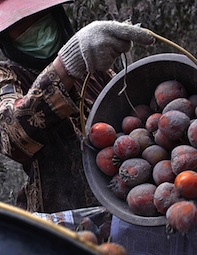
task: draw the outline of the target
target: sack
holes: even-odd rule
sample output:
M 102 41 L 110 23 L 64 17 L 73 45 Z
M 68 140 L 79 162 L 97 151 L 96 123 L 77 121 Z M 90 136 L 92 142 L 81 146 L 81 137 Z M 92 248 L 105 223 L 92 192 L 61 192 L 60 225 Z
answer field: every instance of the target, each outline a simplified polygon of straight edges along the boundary
M 98 206 L 96 207 L 82 208 L 78 209 L 52 213 L 51 214 L 45 213 L 39 213 L 37 212 L 33 213 L 33 215 L 52 222 L 56 224 L 61 225 L 74 231 L 82 231 L 87 230 L 91 231 L 97 236 L 98 242 L 99 243 L 106 242 L 108 239 L 110 234 L 111 220 L 112 216 L 111 215 L 107 210 L 107 209 L 102 206 Z

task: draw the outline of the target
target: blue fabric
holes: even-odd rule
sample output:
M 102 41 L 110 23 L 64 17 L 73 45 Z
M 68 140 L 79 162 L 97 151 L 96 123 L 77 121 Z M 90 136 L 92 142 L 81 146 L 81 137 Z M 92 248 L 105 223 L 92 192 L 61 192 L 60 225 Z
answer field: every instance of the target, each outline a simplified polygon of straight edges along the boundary
M 113 216 L 112 221 L 111 229 L 111 233 L 112 242 L 118 243 L 122 245 L 127 249 L 128 255 L 197 255 L 197 231 L 196 229 L 184 236 L 177 232 L 169 235 L 167 235 L 165 226 L 157 226 L 153 227 L 141 226 L 130 224 L 119 219 L 115 216 Z

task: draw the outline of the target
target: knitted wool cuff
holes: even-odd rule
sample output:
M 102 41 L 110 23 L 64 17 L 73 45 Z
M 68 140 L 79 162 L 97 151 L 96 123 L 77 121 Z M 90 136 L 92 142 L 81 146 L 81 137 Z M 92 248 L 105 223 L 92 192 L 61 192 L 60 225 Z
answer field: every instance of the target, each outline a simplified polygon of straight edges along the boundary
M 79 42 L 76 35 L 74 35 L 60 50 L 58 54 L 62 61 L 66 69 L 70 75 L 76 78 L 81 78 L 85 72 L 86 70 L 85 62 L 84 62 L 80 48 L 79 43 Z

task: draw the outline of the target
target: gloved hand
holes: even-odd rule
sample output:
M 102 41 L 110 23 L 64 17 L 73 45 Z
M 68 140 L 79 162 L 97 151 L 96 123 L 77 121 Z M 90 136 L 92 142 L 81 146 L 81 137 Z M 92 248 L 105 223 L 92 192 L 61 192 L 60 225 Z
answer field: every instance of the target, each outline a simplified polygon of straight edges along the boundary
M 145 44 L 152 44 L 154 40 L 153 36 L 148 33 L 138 26 L 134 26 L 125 22 L 126 23 L 122 23 L 115 21 L 94 21 L 77 32 L 60 50 L 58 54 L 68 72 L 75 78 L 81 78 L 87 69 L 88 72 L 94 73 L 95 70 L 100 71 L 105 71 L 109 69 L 117 57 L 122 53 L 129 51 L 133 41 L 134 42 Z

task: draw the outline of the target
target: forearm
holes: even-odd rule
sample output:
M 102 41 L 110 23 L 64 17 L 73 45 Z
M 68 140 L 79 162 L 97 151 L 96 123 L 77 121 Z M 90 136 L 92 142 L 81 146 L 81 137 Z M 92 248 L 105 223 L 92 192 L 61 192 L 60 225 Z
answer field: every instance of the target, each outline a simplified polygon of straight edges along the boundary
M 60 58 L 59 57 L 55 57 L 57 58 L 53 61 L 54 70 L 55 69 L 57 73 L 64 85 L 66 90 L 69 92 L 71 88 L 72 88 L 74 83 L 76 79 L 69 74 L 66 70 Z
M 73 86 L 75 80 L 64 72 L 60 73 L 61 67 L 58 62 L 57 62 L 47 67 L 37 78 L 26 95 L 11 93 L 1 97 L 0 114 L 1 112 L 1 153 L 19 162 L 23 163 L 32 157 L 44 146 L 48 133 L 51 128 L 56 128 L 62 120 L 74 113 L 78 112 L 79 110 L 72 96 L 69 95 L 73 93 L 72 85 Z M 7 85 L 10 81 L 8 79 L 6 83 Z M 1 82 L 4 84 L 5 80 Z

